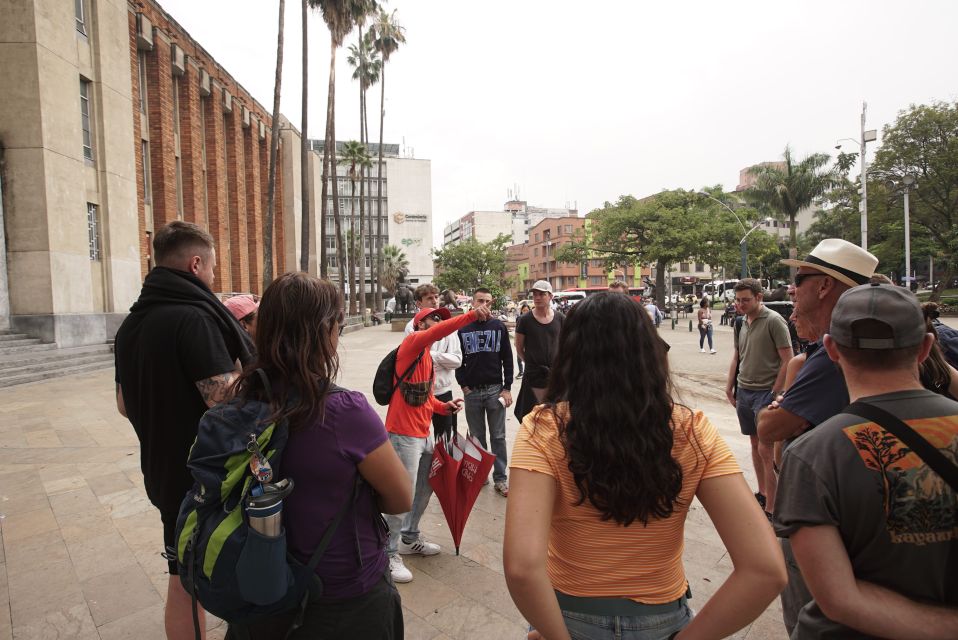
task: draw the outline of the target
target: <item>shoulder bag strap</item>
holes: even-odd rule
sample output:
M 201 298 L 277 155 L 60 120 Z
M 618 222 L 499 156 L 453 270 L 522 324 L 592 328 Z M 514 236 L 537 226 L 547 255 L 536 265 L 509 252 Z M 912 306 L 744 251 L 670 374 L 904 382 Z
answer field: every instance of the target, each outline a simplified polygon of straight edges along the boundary
M 357 498 L 361 479 L 361 475 L 357 472 L 356 479 L 354 483 L 353 488 L 348 497 L 340 508 L 334 519 L 328 526 L 307 565 L 307 576 L 315 572 L 316 567 L 324 554 L 331 541 L 334 534 L 346 513 L 351 507 Z
M 953 491 L 958 492 L 958 466 L 952 463 L 935 447 L 903 421 L 889 412 L 871 403 L 857 401 L 844 408 L 843 413 L 851 414 L 862 417 L 873 422 L 892 434 L 907 446 L 917 455 L 937 474 L 949 484 Z
M 399 376 L 390 393 L 390 398 L 394 395 L 396 390 L 398 389 L 402 382 L 406 381 L 410 376 L 418 365 L 424 355 L 426 350 L 424 349 L 417 357 L 414 361 L 401 376 Z

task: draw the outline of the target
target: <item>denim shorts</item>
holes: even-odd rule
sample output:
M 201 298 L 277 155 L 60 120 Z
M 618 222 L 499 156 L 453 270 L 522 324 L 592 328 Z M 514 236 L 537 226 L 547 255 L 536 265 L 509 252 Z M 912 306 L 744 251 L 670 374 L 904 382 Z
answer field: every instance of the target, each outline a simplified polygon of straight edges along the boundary
M 736 410 L 742 435 L 757 436 L 757 416 L 758 412 L 768 406 L 772 402 L 771 390 L 750 390 L 739 387 L 736 393 Z
M 572 640 L 666 640 L 674 633 L 685 627 L 692 619 L 693 613 L 686 603 L 679 608 L 669 612 L 637 616 L 610 616 L 587 614 L 563 610 L 562 613 L 567 629 Z

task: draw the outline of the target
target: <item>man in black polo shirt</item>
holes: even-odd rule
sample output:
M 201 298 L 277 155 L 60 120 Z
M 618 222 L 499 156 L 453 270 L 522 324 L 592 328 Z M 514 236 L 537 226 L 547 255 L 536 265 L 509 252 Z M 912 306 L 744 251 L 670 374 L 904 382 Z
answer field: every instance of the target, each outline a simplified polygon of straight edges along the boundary
M 463 359 L 462 366 L 456 370 L 456 378 L 462 389 L 465 401 L 465 412 L 470 432 L 486 448 L 486 425 L 487 419 L 492 452 L 496 457 L 493 473 L 494 488 L 499 495 L 507 498 L 509 489 L 507 479 L 506 408 L 512 404 L 511 387 L 513 379 L 513 366 L 512 351 L 508 330 L 500 320 L 492 318 L 487 320 L 478 320 L 460 329 L 458 333 Z M 491 309 L 493 298 L 489 289 L 477 288 L 473 296 L 473 306 Z
M 212 236 L 192 223 L 175 221 L 155 233 L 153 247 L 157 266 L 146 276 L 140 296 L 116 334 L 115 353 L 117 409 L 131 421 L 141 444 L 141 464 L 148 498 L 161 511 L 166 558 L 173 558 L 174 530 L 181 501 L 193 484 L 186 462 L 197 433 L 198 422 L 207 409 L 228 398 L 238 362 L 248 363 L 251 351 L 247 335 L 211 290 L 214 277 L 215 253 Z M 176 562 L 171 559 L 165 618 L 167 638 L 193 638 L 191 600 L 176 576 Z

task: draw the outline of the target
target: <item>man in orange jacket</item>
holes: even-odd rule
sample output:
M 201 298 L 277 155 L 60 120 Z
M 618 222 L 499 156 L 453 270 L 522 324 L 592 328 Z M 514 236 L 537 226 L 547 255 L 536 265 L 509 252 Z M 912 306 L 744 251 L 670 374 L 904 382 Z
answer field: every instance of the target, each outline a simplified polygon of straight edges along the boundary
M 482 306 L 452 319 L 447 308 L 423 308 L 414 318 L 415 331 L 406 336 L 397 351 L 396 376 L 400 376 L 415 363 L 415 367 L 410 376 L 398 386 L 390 401 L 385 424 L 392 444 L 409 475 L 414 497 L 412 510 L 406 514 L 385 515 L 390 530 L 387 546 L 392 577 L 395 582 L 410 582 L 414 576 L 404 564 L 400 554 L 437 555 L 440 550 L 439 545 L 424 540 L 419 530 L 419 522 L 433 492 L 428 480 L 434 444 L 430 432 L 433 413 L 447 415 L 461 411 L 463 399 L 441 402 L 433 396 L 433 364 L 429 347 L 438 340 L 473 322 L 489 320 L 489 310 Z

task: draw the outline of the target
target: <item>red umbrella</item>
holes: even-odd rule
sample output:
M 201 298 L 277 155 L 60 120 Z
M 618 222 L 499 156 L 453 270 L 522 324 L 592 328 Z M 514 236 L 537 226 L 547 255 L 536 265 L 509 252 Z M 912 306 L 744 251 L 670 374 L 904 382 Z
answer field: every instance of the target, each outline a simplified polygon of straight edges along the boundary
M 464 438 L 456 431 L 451 437 L 444 436 L 437 440 L 430 470 L 429 481 L 439 501 L 451 531 L 458 556 L 463 531 L 468 517 L 482 487 L 492 468 L 495 456 L 483 449 L 477 440 L 471 436 Z

